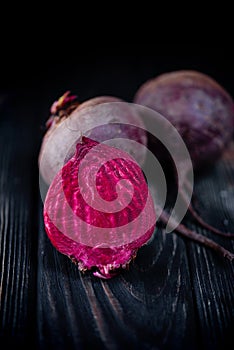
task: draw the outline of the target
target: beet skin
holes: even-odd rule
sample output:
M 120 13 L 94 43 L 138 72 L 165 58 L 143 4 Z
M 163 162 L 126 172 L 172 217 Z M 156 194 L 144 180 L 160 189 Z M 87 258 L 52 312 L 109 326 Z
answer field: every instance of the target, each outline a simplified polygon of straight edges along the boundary
M 147 82 L 141 86 L 136 95 L 134 102 L 148 107 L 160 113 L 170 121 L 178 130 L 186 144 L 190 153 L 195 169 L 199 168 L 205 164 L 213 162 L 220 156 L 233 135 L 234 119 L 234 107 L 232 98 L 216 81 L 204 74 L 194 71 L 176 71 L 161 75 Z

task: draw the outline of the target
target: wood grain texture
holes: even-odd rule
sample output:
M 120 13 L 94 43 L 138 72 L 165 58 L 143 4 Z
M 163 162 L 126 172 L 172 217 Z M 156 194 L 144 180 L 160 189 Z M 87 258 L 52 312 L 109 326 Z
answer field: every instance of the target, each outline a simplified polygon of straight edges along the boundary
M 25 106 L 23 109 L 19 99 L 12 98 L 7 103 L 7 108 L 1 109 L 0 132 L 0 242 L 0 264 L 1 268 L 0 281 L 0 291 L 1 295 L 0 302 L 0 323 L 1 345 L 16 345 L 19 347 L 26 342 L 33 343 L 33 335 L 35 335 L 35 313 L 36 309 L 35 304 L 36 292 L 35 288 L 36 284 L 35 274 L 36 270 L 36 249 L 34 236 L 38 233 L 36 223 L 33 219 L 36 210 L 33 199 L 34 192 L 33 188 L 34 176 L 36 172 L 31 170 L 34 166 L 33 144 L 33 132 L 30 127 L 20 128 L 20 122 L 24 119 L 24 115 L 30 115 L 30 111 Z
M 193 243 L 182 239 L 173 234 L 165 235 L 159 228 L 155 234 L 154 240 L 140 250 L 136 259 L 128 271 L 109 281 L 101 281 L 88 274 L 81 275 L 68 259 L 55 251 L 46 237 L 43 227 L 42 216 L 40 216 L 41 224 L 40 240 L 43 253 L 50 252 L 39 261 L 39 283 L 51 287 L 44 291 L 40 288 L 39 298 L 41 307 L 38 320 L 39 325 L 47 323 L 47 335 L 40 333 L 42 344 L 46 339 L 48 347 L 68 344 L 72 347 L 87 348 L 94 344 L 99 348 L 116 349 L 128 347 L 136 349 L 180 349 L 195 348 L 214 349 L 225 348 L 231 336 L 234 320 L 233 265 L 212 252 Z M 197 204 L 205 219 L 221 229 L 233 230 L 233 163 L 220 161 L 215 168 L 198 179 L 196 186 Z M 192 228 L 211 237 L 229 249 L 234 250 L 233 242 L 224 238 L 215 236 L 188 222 Z M 53 319 L 46 313 L 47 304 L 53 307 Z M 51 263 L 53 267 L 53 278 L 49 272 Z M 64 301 L 58 307 L 57 300 Z M 62 327 L 60 319 L 65 320 Z M 82 299 L 85 305 L 79 305 Z
M 194 290 L 194 295 L 201 333 L 204 348 L 215 349 L 224 348 L 228 347 L 228 342 L 233 339 L 234 321 L 234 264 L 221 258 L 212 252 L 193 244 L 187 244 L 192 285 Z M 223 230 L 234 232 L 234 161 L 226 160 L 218 162 L 211 172 L 199 179 L 195 190 L 199 203 L 198 207 L 204 218 L 215 226 Z M 219 237 L 199 228 L 198 231 L 214 239 L 228 249 L 234 252 L 234 241 Z
M 40 344 L 42 348 L 56 347 L 87 348 L 92 345 L 98 348 L 117 349 L 129 347 L 136 349 L 151 349 L 158 348 L 179 349 L 188 347 L 196 349 L 198 345 L 198 335 L 192 295 L 188 265 L 185 246 L 181 239 L 172 235 L 166 235 L 158 229 L 153 241 L 141 249 L 136 259 L 129 269 L 119 276 L 108 281 L 99 280 L 88 273 L 82 275 L 67 257 L 63 256 L 52 247 L 45 234 L 41 214 L 40 237 L 38 267 L 38 320 Z

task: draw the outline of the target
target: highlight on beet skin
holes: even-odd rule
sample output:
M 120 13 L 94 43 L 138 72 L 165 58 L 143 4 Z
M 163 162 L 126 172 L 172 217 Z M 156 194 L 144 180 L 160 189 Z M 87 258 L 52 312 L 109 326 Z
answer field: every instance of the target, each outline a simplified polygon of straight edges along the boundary
M 75 155 L 65 164 L 55 177 L 48 191 L 44 205 L 44 219 L 46 231 L 50 240 L 57 250 L 66 255 L 75 263 L 81 271 L 91 270 L 95 276 L 106 279 L 115 276 L 122 268 L 126 268 L 130 262 L 136 255 L 138 249 L 150 239 L 154 232 L 156 220 L 154 204 L 143 173 L 140 167 L 130 155 L 123 151 L 95 141 L 83 136 L 81 142 L 77 143 Z

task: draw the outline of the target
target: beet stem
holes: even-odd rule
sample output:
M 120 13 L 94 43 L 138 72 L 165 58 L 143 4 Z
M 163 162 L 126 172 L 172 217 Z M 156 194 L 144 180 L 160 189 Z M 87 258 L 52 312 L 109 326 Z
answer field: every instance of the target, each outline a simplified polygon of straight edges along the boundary
M 229 232 L 226 233 L 221 231 L 209 224 L 204 221 L 195 210 L 192 206 L 190 203 L 188 210 L 196 220 L 199 223 L 205 228 L 209 230 L 215 234 L 222 236 L 227 238 L 234 239 L 234 234 L 233 234 Z
M 188 209 L 191 214 L 196 221 L 206 229 L 207 229 L 215 234 L 222 236 L 227 238 L 234 239 L 234 234 L 229 232 L 226 233 L 214 227 L 203 220 L 203 219 L 196 211 L 193 207 L 191 203 L 189 205 L 189 202 L 187 198 L 186 199 L 186 194 L 182 191 L 180 193 L 183 199 L 188 206 Z M 184 184 L 188 185 L 187 182 Z
M 175 219 L 172 218 L 170 219 L 172 224 L 178 224 L 176 229 L 175 228 L 176 234 L 177 233 L 196 242 L 200 243 L 200 244 L 213 250 L 220 254 L 231 261 L 234 259 L 234 254 L 229 251 L 217 243 L 210 239 L 189 229 L 182 224 L 179 224 L 178 223 Z M 170 215 L 164 210 L 163 209 L 162 215 L 161 213 L 160 220 L 165 224 L 167 224 Z

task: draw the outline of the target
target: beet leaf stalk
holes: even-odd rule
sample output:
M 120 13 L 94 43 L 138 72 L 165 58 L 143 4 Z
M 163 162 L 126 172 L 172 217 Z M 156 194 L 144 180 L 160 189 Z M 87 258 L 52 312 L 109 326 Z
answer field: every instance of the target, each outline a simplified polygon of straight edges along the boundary
M 176 223 L 176 219 L 171 218 L 171 223 L 174 224 L 179 224 L 178 225 L 176 229 L 176 233 L 182 236 L 190 239 L 208 248 L 209 248 L 218 253 L 222 256 L 226 258 L 231 261 L 234 259 L 234 254 L 232 253 L 228 250 L 223 247 L 219 244 L 203 235 L 199 234 L 192 230 L 188 229 L 185 225 Z M 160 217 L 160 221 L 166 225 L 170 216 L 164 209 Z

